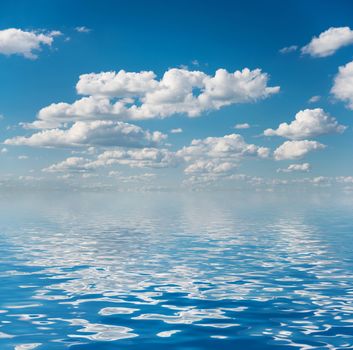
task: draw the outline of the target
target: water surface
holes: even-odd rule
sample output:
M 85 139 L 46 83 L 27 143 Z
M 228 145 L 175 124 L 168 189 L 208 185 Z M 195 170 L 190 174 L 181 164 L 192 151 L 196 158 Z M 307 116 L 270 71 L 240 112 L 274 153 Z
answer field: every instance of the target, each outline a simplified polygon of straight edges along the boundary
M 353 349 L 353 202 L 348 195 L 340 197 L 313 195 L 304 200 L 301 196 L 250 195 L 235 193 L 195 194 L 156 193 L 142 194 L 78 194 L 64 195 L 54 193 L 46 195 L 23 195 L 3 194 L 0 199 L 0 275 L 0 349 L 47 350 L 169 349 Z

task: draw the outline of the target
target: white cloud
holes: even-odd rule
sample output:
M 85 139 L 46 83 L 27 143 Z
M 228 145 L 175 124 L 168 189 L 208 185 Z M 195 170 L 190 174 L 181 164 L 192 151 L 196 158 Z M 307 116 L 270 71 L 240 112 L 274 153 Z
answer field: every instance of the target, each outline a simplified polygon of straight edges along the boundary
M 277 169 L 277 172 L 282 172 L 286 173 L 293 172 L 308 172 L 311 168 L 310 164 L 308 163 L 304 163 L 300 164 L 291 164 L 286 168 Z
M 236 124 L 234 127 L 234 129 L 246 129 L 250 128 L 250 125 L 247 123 L 243 123 L 239 124 Z
M 266 98 L 279 91 L 279 87 L 267 87 L 269 77 L 266 73 L 262 73 L 260 69 L 250 70 L 246 68 L 241 71 L 229 72 L 224 69 L 218 69 L 213 77 L 200 71 L 191 71 L 184 69 L 172 68 L 165 72 L 161 80 L 157 80 L 153 71 L 129 72 L 124 71 L 95 73 L 81 75 L 76 87 L 78 94 L 87 95 L 71 104 L 65 103 L 54 103 L 40 110 L 38 114 L 38 120 L 28 126 L 39 128 L 50 128 L 58 126 L 66 122 L 71 122 L 79 120 L 106 119 L 131 120 L 169 117 L 176 114 L 185 114 L 190 117 L 200 116 L 204 111 L 217 110 L 228 105 L 255 101 Z
M 4 144 L 11 145 L 23 145 L 37 147 L 58 147 L 85 146 L 114 146 L 137 147 L 143 147 L 157 145 L 167 137 L 158 131 L 153 132 L 145 131 L 138 126 L 118 121 L 102 121 L 98 120 L 89 122 L 76 122 L 68 129 L 54 129 L 44 130 L 33 134 L 29 137 L 20 136 L 5 140 Z
M 317 95 L 313 96 L 307 101 L 310 103 L 314 103 L 318 102 L 321 98 L 321 96 Z
M 222 177 L 230 176 L 238 166 L 240 161 L 245 157 L 249 156 L 263 158 L 268 157 L 270 150 L 264 147 L 260 147 L 252 144 L 247 144 L 241 135 L 237 134 L 232 134 L 221 137 L 210 137 L 199 140 L 193 140 L 189 146 L 184 147 L 175 154 L 186 163 L 185 174 L 192 177 L 190 179 L 191 183 L 198 182 L 204 183 L 209 181 L 213 182 Z
M 52 172 L 54 173 L 59 172 L 63 172 L 65 173 L 70 172 L 74 172 L 83 173 L 89 171 L 91 171 L 93 168 L 87 159 L 80 157 L 70 157 L 65 160 L 61 162 L 52 165 L 42 170 L 45 172 Z
M 75 28 L 76 31 L 80 33 L 88 33 L 92 30 L 91 29 L 84 26 L 79 26 Z
M 81 95 L 89 95 L 121 98 L 126 97 L 143 96 L 148 92 L 155 90 L 158 87 L 159 83 L 156 79 L 155 73 L 151 71 L 131 72 L 127 72 L 121 69 L 118 73 L 113 71 L 97 73 L 84 74 L 79 77 L 79 80 L 76 86 L 77 93 Z
M 222 162 L 215 160 L 198 160 L 186 167 L 184 171 L 186 175 L 203 175 L 207 174 L 218 175 L 222 176 L 228 174 L 233 171 L 238 166 L 231 162 Z
M 303 47 L 301 50 L 302 54 L 307 54 L 313 57 L 326 57 L 332 55 L 339 49 L 345 46 L 353 44 L 353 31 L 348 27 L 332 27 L 327 30 L 323 32 L 317 37 L 313 37 L 310 43 Z
M 181 128 L 174 128 L 176 129 L 172 129 L 171 128 L 170 133 L 175 134 L 184 132 L 183 131 L 183 129 Z
M 339 183 L 349 184 L 353 184 L 353 176 L 338 176 L 340 177 L 336 177 L 336 181 Z
M 343 66 L 339 67 L 339 73 L 335 76 L 334 80 L 334 84 L 330 92 L 335 96 L 336 99 L 343 101 L 347 103 L 347 108 L 353 110 L 353 61 L 352 61 Z
M 19 156 L 18 157 L 19 160 L 24 160 L 28 159 L 28 156 L 24 155 L 21 155 Z
M 4 147 L 4 148 L 1 149 L 1 153 L 3 153 L 3 154 L 8 152 L 8 149 Z
M 290 45 L 292 46 L 284 47 L 278 51 L 282 54 L 285 54 L 293 52 L 298 50 L 298 46 L 296 45 Z
M 264 147 L 260 147 L 253 144 L 247 144 L 242 136 L 238 134 L 232 134 L 221 137 L 210 137 L 203 139 L 196 139 L 192 141 L 190 146 L 184 147 L 176 153 L 187 161 L 197 158 L 198 159 L 207 157 L 207 159 L 214 158 L 218 160 L 225 159 L 241 159 L 245 156 L 256 156 L 262 158 L 268 157 L 269 153 L 269 149 Z
M 55 31 L 44 33 L 37 32 L 33 31 L 24 31 L 20 29 L 10 28 L 11 29 L 0 30 L 0 53 L 5 55 L 9 55 L 18 54 L 30 59 L 36 59 L 37 55 L 34 51 L 39 51 L 43 45 L 51 46 L 55 36 L 61 35 L 60 31 Z
M 270 149 L 246 143 L 240 134 L 232 134 L 221 137 L 210 137 L 200 140 L 193 140 L 190 145 L 176 152 L 152 147 L 146 148 L 132 148 L 120 147 L 104 151 L 93 159 L 87 159 L 80 157 L 71 157 L 66 160 L 50 166 L 43 170 L 47 172 L 85 172 L 100 168 L 111 167 L 118 165 L 128 166 L 134 168 L 169 168 L 184 164 L 185 166 L 185 174 L 189 176 L 202 176 L 211 178 L 222 177 L 232 174 L 234 170 L 242 159 L 247 156 L 263 158 L 268 157 Z M 115 174 L 115 170 L 112 170 L 111 174 Z
M 104 152 L 97 157 L 97 159 L 91 162 L 90 166 L 98 168 L 99 167 L 111 166 L 116 164 L 121 165 L 126 165 L 133 168 L 160 168 L 173 167 L 178 164 L 179 160 L 174 153 L 166 149 L 148 148 L 137 149 L 133 149 L 129 150 L 121 148 L 122 149 L 109 150 Z
M 307 109 L 300 111 L 296 114 L 295 119 L 289 124 L 285 123 L 281 123 L 276 130 L 272 129 L 267 129 L 263 132 L 265 136 L 279 136 L 294 140 L 301 139 L 309 138 L 325 134 L 332 133 L 343 133 L 347 126 L 339 125 L 336 119 L 328 115 L 324 110 L 320 108 L 315 109 Z
M 274 152 L 274 158 L 277 160 L 295 159 L 300 158 L 304 156 L 311 151 L 320 150 L 325 148 L 326 146 L 316 141 L 303 140 L 299 141 L 287 141 L 278 147 Z
M 145 173 L 141 174 L 124 176 L 120 173 L 116 171 L 112 171 L 108 173 L 110 177 L 114 177 L 114 179 L 119 181 L 119 183 L 124 183 L 139 182 L 137 183 L 145 182 L 149 182 L 153 181 L 156 177 L 156 174 L 152 173 Z

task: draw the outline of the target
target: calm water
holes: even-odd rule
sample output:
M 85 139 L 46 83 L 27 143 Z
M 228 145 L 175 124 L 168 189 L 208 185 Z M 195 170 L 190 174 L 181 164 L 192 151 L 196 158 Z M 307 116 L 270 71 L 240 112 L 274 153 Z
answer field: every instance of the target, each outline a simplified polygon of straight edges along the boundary
M 48 195 L 0 196 L 0 275 L 0 350 L 59 349 L 85 350 L 132 349 L 347 349 L 353 349 L 353 201 L 348 194 L 339 198 L 312 196 L 305 200 L 270 195 L 212 194 L 85 194 L 61 195 L 54 193 Z

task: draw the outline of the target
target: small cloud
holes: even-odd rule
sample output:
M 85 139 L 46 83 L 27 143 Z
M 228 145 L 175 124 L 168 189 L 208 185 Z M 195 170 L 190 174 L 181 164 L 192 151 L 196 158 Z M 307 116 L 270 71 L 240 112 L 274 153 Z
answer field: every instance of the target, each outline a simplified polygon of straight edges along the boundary
M 237 129 L 247 129 L 251 127 L 248 123 L 240 123 L 242 124 L 237 124 L 232 128 Z
M 193 64 L 191 65 L 198 66 L 200 65 L 199 61 L 195 59 L 194 61 L 193 59 L 191 63 Z
M 317 95 L 313 96 L 308 100 L 309 103 L 313 103 L 318 102 L 321 98 L 321 96 Z
M 307 109 L 300 111 L 296 114 L 295 119 L 289 124 L 284 122 L 279 125 L 277 129 L 267 129 L 263 132 L 265 136 L 281 136 L 293 140 L 297 140 L 314 137 L 326 134 L 343 133 L 347 128 L 345 125 L 340 125 L 336 119 L 332 117 L 321 108 L 314 109 Z
M 9 29 L 0 30 L 0 53 L 7 56 L 16 55 L 21 55 L 28 59 L 33 59 L 33 60 L 38 58 L 38 52 L 45 46 L 51 47 L 55 37 L 62 35 L 60 31 L 41 32 L 37 31 L 25 31 L 20 29 L 14 28 L 7 28 Z
M 24 160 L 28 159 L 28 156 L 24 155 L 21 155 L 19 156 L 18 157 L 19 160 Z
M 79 26 L 75 28 L 76 31 L 80 33 L 87 33 L 91 32 L 91 29 L 84 26 Z
M 298 46 L 296 45 L 290 45 L 292 46 L 284 47 L 278 51 L 282 54 L 287 54 L 298 50 Z
M 3 154 L 8 152 L 8 149 L 6 148 L 2 148 L 1 150 L 1 154 L 2 152 Z
M 172 129 L 171 128 L 170 133 L 175 134 L 184 132 L 183 131 L 183 129 L 181 128 L 174 128 L 176 129 Z
M 300 164 L 291 164 L 286 168 L 281 168 L 277 169 L 277 171 L 278 173 L 283 172 L 283 173 L 296 172 L 309 172 L 311 168 L 310 164 L 308 163 L 304 163 Z
M 353 30 L 346 26 L 347 27 L 332 27 L 323 32 L 317 37 L 313 37 L 311 41 L 305 46 L 301 50 L 302 54 L 307 54 L 313 57 L 325 57 L 333 55 L 336 51 L 343 47 L 353 44 Z

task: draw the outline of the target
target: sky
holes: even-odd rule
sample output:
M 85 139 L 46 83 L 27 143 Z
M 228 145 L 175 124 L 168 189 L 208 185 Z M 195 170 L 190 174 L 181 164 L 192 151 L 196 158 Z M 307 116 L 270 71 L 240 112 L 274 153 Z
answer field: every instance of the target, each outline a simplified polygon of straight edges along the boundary
M 352 133 L 353 113 L 353 3 L 349 1 L 186 1 L 64 1 L 5 1 L 0 3 L 0 130 L 0 189 L 151 190 L 213 190 L 218 189 L 263 191 L 308 189 L 353 191 Z

